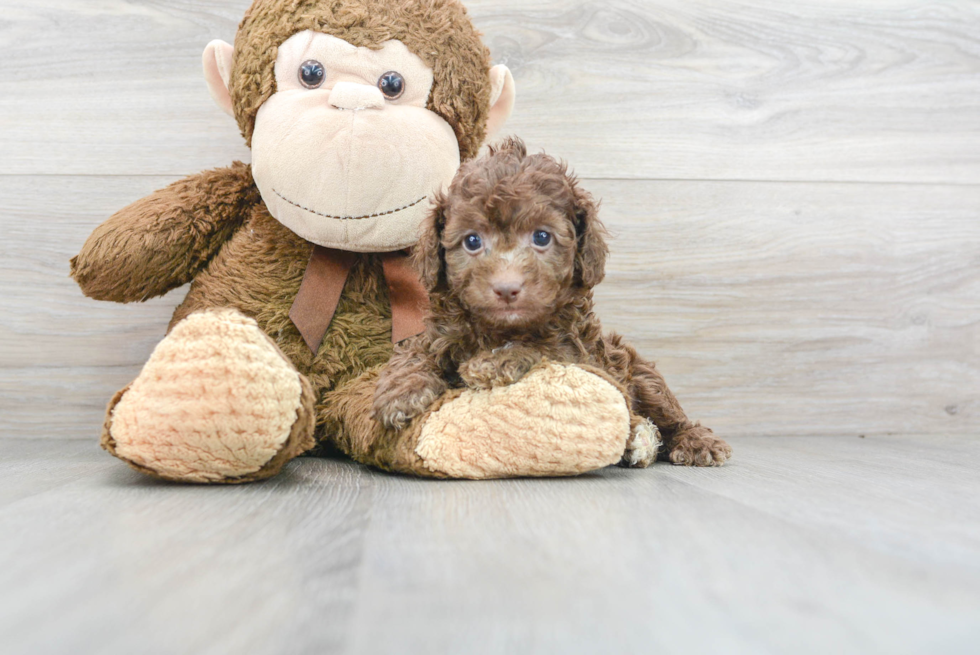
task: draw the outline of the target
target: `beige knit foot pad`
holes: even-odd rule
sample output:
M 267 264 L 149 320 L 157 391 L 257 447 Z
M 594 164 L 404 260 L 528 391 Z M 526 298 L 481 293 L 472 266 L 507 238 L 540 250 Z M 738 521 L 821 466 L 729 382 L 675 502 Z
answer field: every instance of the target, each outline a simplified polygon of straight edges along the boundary
M 562 476 L 579 474 L 620 462 L 631 433 L 630 415 L 622 391 L 602 377 L 575 366 L 547 363 L 536 368 L 516 384 L 485 390 L 468 390 L 430 415 L 422 428 L 415 451 L 429 469 L 451 477 L 476 479 L 527 476 Z
M 194 482 L 240 482 L 264 478 L 277 472 L 284 462 L 313 445 L 312 392 L 309 385 L 253 320 L 231 309 L 192 314 L 176 326 L 156 348 L 137 379 L 109 405 L 102 446 L 140 470 L 165 479 Z

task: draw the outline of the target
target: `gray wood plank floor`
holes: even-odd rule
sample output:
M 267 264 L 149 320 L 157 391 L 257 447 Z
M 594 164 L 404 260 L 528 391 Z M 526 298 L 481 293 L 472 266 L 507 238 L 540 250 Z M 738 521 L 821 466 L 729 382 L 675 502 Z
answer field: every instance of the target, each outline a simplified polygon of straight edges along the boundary
M 575 479 L 444 483 L 384 475 L 342 460 L 300 459 L 270 482 L 241 487 L 182 486 L 150 481 L 100 451 L 91 443 L 72 440 L 0 440 L 0 625 L 4 653 L 583 653 L 975 653 L 980 630 L 980 442 L 974 438 L 890 437 L 735 438 L 736 461 L 721 470 L 697 470 L 658 465 L 640 472 L 612 468 Z

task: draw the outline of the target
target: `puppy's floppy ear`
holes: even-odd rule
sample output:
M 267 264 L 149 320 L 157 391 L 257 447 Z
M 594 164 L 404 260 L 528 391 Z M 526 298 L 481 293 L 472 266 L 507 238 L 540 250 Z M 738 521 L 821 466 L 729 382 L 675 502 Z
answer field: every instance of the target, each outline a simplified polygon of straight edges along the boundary
M 577 239 L 577 250 L 575 260 L 575 283 L 580 287 L 591 288 L 600 283 L 604 277 L 605 262 L 608 251 L 605 239 L 607 232 L 597 217 L 598 205 L 589 192 L 578 187 L 576 181 L 572 179 L 573 203 L 573 215 Z
M 412 253 L 414 267 L 418 271 L 423 285 L 427 290 L 431 291 L 446 284 L 445 265 L 445 251 L 441 242 L 446 220 L 445 213 L 448 202 L 448 196 L 444 193 L 438 193 L 434 199 L 434 205 L 430 210 L 420 227 L 420 237 Z

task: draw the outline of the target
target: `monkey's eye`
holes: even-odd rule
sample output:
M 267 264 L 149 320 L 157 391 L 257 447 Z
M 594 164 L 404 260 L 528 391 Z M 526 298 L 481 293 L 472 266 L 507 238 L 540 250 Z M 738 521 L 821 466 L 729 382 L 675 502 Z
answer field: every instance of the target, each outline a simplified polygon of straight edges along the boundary
M 400 97 L 404 92 L 406 84 L 402 75 L 394 71 L 390 71 L 383 74 L 378 81 L 378 87 L 385 96 L 390 100 L 394 100 Z
M 306 88 L 315 89 L 322 85 L 325 78 L 325 70 L 323 66 L 320 62 L 313 60 L 309 60 L 302 63 L 298 71 L 299 80 Z
M 482 240 L 479 234 L 472 233 L 463 238 L 463 243 L 464 249 L 471 253 L 477 253 L 483 246 Z
M 532 236 L 532 243 L 539 248 L 545 248 L 551 243 L 552 235 L 548 232 L 544 230 L 536 230 Z

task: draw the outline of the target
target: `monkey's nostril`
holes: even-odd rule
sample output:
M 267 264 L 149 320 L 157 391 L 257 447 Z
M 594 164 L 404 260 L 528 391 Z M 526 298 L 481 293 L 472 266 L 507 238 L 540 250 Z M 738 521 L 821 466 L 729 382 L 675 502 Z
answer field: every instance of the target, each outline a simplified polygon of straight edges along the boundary
M 522 282 L 506 282 L 506 283 L 493 284 L 493 289 L 496 296 L 501 300 L 508 303 L 516 301 L 519 296 L 523 286 Z

